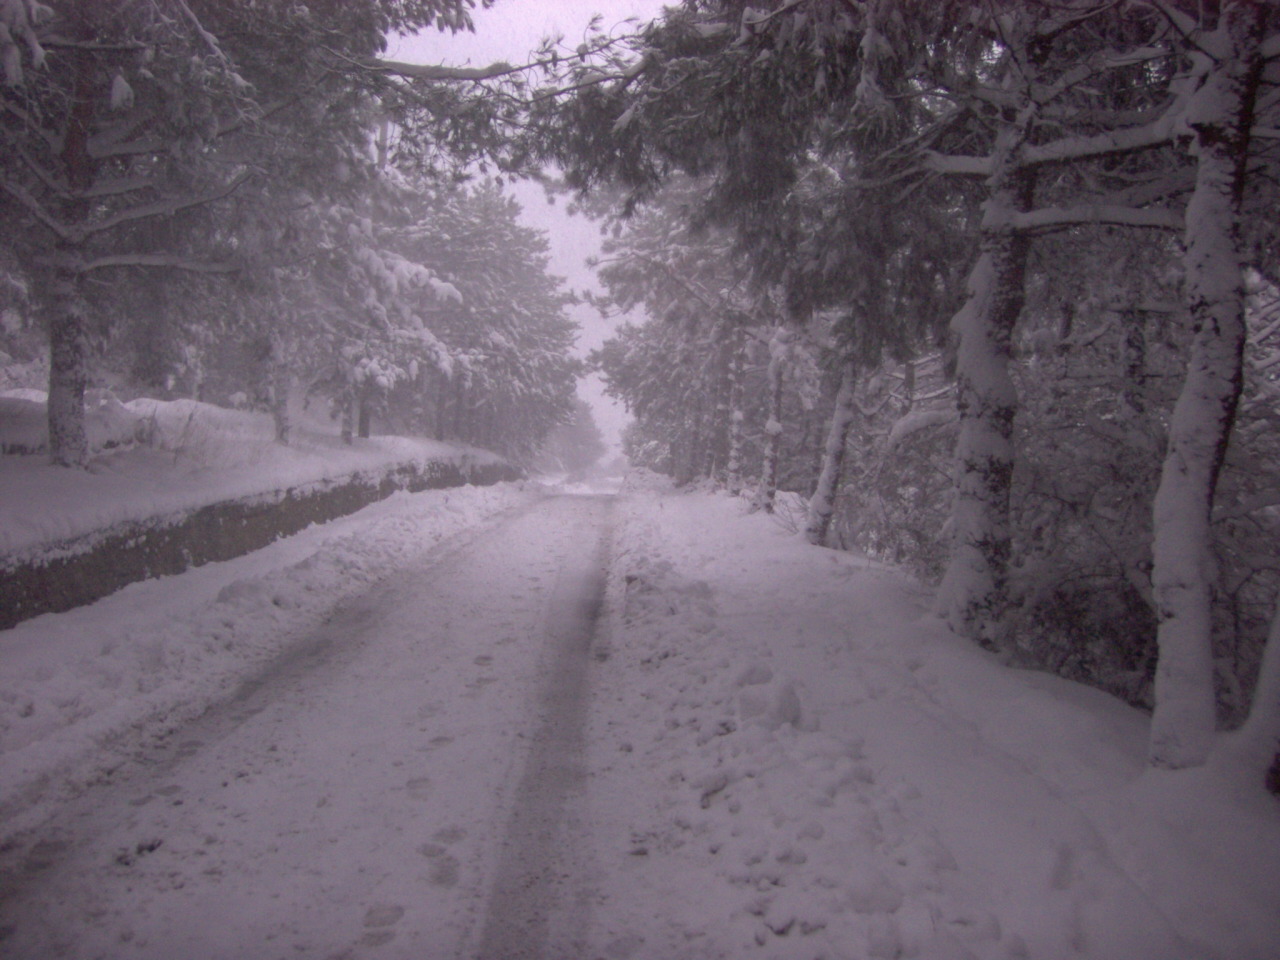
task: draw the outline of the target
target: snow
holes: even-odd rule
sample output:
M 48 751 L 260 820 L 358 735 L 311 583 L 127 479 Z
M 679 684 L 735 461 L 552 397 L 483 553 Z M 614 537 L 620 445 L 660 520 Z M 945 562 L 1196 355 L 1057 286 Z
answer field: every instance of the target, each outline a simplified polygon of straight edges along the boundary
M 591 867 L 589 909 L 573 915 L 584 956 L 628 960 L 848 957 L 1269 960 L 1280 935 L 1280 806 L 1233 772 L 1227 748 L 1199 771 L 1149 770 L 1144 763 L 1148 718 L 1102 693 L 1043 674 L 1012 670 L 940 626 L 923 589 L 897 571 L 858 555 L 819 549 L 737 497 L 673 491 L 665 479 L 637 471 L 616 496 L 606 599 L 588 670 L 585 815 L 573 841 Z M 173 817 L 165 848 L 147 853 L 139 823 L 126 823 L 129 894 L 102 923 L 124 923 L 113 957 L 161 956 L 166 942 L 184 956 L 244 955 L 239 939 L 280 924 L 279 956 L 305 940 L 314 956 L 334 953 L 324 936 L 346 924 L 383 958 L 463 955 L 504 840 L 499 817 L 520 775 L 519 750 L 538 713 L 537 686 L 524 672 L 542 658 L 520 617 L 547 615 L 558 563 L 590 530 L 572 495 L 511 484 L 398 496 L 239 559 L 136 585 L 82 610 L 38 618 L 0 635 L 0 813 L 9 836 L 54 814 L 58 799 L 120 764 L 142 744 L 226 698 L 325 621 L 337 599 L 366 597 L 390 651 L 353 668 L 367 692 L 339 710 L 315 683 L 300 687 L 311 733 L 285 726 L 283 707 L 261 713 L 272 754 L 234 754 L 231 735 L 212 744 L 203 782 L 172 767 L 173 792 L 130 815 L 146 825 Z M 429 561 L 450 609 L 396 614 L 377 605 L 421 594 L 417 581 L 379 586 Z M 301 762 L 345 764 L 357 754 L 383 761 L 311 794 Z M 468 582 L 448 562 L 468 541 L 484 545 L 481 576 Z M 413 731 L 381 727 L 374 706 L 401 704 Z M 431 616 L 449 621 L 448 640 L 420 640 Z M 198 820 L 205 798 L 218 799 L 216 830 Z M 367 884 L 367 899 L 346 902 L 340 883 Z M 523 573 L 518 586 L 497 576 L 504 557 Z M 201 863 L 217 867 L 223 884 L 198 879 Z M 418 749 L 425 774 L 399 764 Z
M 438 461 L 484 463 L 497 459 L 485 451 L 427 440 L 382 435 L 343 445 L 334 426 L 301 416 L 287 448 L 274 443 L 274 424 L 270 414 L 231 410 L 191 400 L 163 401 L 142 398 L 123 404 L 109 396 L 89 406 L 88 425 L 91 446 L 96 452 L 86 472 L 50 466 L 45 455 L 0 457 L 0 557 L 26 556 L 55 542 L 82 536 L 125 522 L 178 514 L 214 502 L 318 484 L 397 463 Z M 0 396 L 0 444 L 22 444 L 29 449 L 44 442 L 44 405 L 25 391 L 23 396 Z
M 1146 717 L 1098 692 L 1045 675 L 1010 670 L 924 616 L 927 598 L 900 574 L 856 556 L 813 548 L 729 498 L 652 494 L 627 504 L 614 586 L 613 652 L 602 674 L 591 744 L 598 792 L 611 829 L 596 841 L 616 852 L 602 894 L 618 908 L 602 911 L 597 947 L 638 942 L 636 957 L 1158 957 L 1267 958 L 1280 940 L 1280 809 L 1257 785 L 1239 783 L 1224 765 L 1182 775 L 1145 769 Z
M 522 483 L 410 493 L 400 492 L 353 515 L 310 528 L 243 557 L 190 570 L 182 575 L 135 583 L 98 602 L 66 613 L 37 617 L 0 634 L 0 811 L 9 812 L 4 829 L 14 831 L 42 812 L 27 808 L 25 818 L 12 812 L 27 805 L 23 797 L 40 796 L 52 780 L 71 786 L 91 781 L 120 760 L 94 752 L 121 735 L 162 732 L 200 715 L 210 704 L 230 696 L 243 681 L 286 652 L 300 633 L 321 623 L 339 600 L 359 593 L 447 539 L 532 497 Z

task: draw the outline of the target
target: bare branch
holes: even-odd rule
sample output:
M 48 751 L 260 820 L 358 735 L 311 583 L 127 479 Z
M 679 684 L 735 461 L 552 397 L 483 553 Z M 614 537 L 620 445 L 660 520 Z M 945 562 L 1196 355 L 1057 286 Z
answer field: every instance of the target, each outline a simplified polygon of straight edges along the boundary
M 58 182 L 55 176 L 35 161 L 25 149 L 18 147 L 15 152 L 32 172 L 48 190 L 62 197 L 69 197 L 71 194 L 68 186 Z
M 8 182 L 3 182 L 3 188 L 44 225 L 62 240 L 68 242 L 73 242 L 76 238 L 74 232 L 68 227 L 52 217 L 39 203 L 36 199 L 19 186 Z

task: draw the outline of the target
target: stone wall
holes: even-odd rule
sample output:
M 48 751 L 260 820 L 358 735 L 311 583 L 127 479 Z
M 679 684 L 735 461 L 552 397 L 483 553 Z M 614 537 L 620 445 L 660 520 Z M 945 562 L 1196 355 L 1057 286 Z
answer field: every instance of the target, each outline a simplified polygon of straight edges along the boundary
M 379 476 L 361 472 L 348 477 L 212 504 L 189 512 L 123 524 L 88 536 L 42 546 L 36 557 L 0 559 L 0 630 L 40 614 L 63 611 L 92 602 L 138 580 L 180 573 L 192 567 L 241 556 L 310 525 L 350 514 L 399 490 L 416 491 L 454 487 L 466 484 L 486 485 L 520 478 L 517 469 L 504 463 L 462 465 L 429 460 L 395 465 Z

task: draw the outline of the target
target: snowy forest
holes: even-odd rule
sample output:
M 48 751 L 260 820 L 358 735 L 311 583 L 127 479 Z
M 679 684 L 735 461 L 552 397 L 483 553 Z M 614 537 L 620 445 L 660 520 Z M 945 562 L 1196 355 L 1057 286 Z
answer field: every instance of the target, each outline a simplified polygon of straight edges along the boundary
M 937 610 L 955 630 L 1010 658 L 1099 686 L 1154 711 L 1149 757 L 1156 766 L 1195 766 L 1206 757 L 1216 724 L 1249 725 L 1257 765 L 1271 762 L 1277 727 L 1279 650 L 1263 656 L 1276 593 L 1276 377 L 1280 312 L 1275 225 L 1280 19 L 1272 4 L 1187 2 L 887 3 L 688 3 L 648 30 L 614 80 L 586 86 L 554 119 L 569 131 L 554 154 L 576 186 L 621 197 L 600 273 L 618 307 L 644 304 L 652 320 L 626 327 L 594 357 L 611 389 L 637 416 L 627 441 L 631 458 L 687 481 L 714 480 L 772 510 L 778 488 L 808 496 L 808 514 L 793 520 L 811 542 L 853 548 L 909 566 L 938 587 Z
M 374 61 L 391 33 L 433 27 L 453 31 L 467 25 L 466 2 L 301 4 L 67 3 L 52 6 L 26 1 L 4 4 L 0 40 L 4 47 L 4 286 L 6 381 L 13 384 L 48 362 L 50 456 L 59 464 L 80 466 L 88 455 L 83 415 L 86 388 L 129 385 L 233 405 L 270 405 L 280 443 L 289 441 L 287 398 L 295 386 L 332 407 L 345 437 L 368 435 L 374 415 L 396 431 L 474 443 L 516 457 L 527 457 L 550 429 L 570 416 L 579 364 L 568 355 L 575 333 L 564 312 L 571 295 L 546 270 L 546 239 L 520 223 L 515 204 L 491 177 L 465 175 L 465 167 L 488 151 L 486 105 L 445 87 L 414 87 L 393 81 Z
M 520 224 L 500 181 L 541 171 L 561 179 L 609 236 L 597 264 L 606 315 L 643 309 L 587 361 L 635 418 L 624 443 L 632 464 L 749 497 L 757 510 L 781 513 L 788 492 L 808 502 L 807 513 L 783 518 L 811 543 L 891 560 L 937 588 L 937 611 L 953 629 L 1008 660 L 1097 686 L 1153 713 L 1149 762 L 1172 769 L 1203 764 L 1218 728 L 1242 728 L 1246 763 L 1280 781 L 1280 567 L 1274 547 L 1280 534 L 1280 273 L 1276 212 L 1280 133 L 1280 10 L 1256 0 L 686 0 L 650 24 L 599 24 L 579 46 L 550 39 L 524 64 L 454 69 L 379 60 L 391 34 L 469 29 L 472 0 L 101 0 L 3 0 L 0 181 L 1 386 L 48 378 L 49 456 L 71 469 L 86 463 L 85 395 L 118 383 L 273 409 L 279 442 L 289 442 L 286 397 L 293 384 L 332 407 L 346 437 L 368 433 L 373 416 L 403 432 L 463 441 L 527 460 L 550 432 L 576 420 L 569 295 L 546 271 L 545 240 Z

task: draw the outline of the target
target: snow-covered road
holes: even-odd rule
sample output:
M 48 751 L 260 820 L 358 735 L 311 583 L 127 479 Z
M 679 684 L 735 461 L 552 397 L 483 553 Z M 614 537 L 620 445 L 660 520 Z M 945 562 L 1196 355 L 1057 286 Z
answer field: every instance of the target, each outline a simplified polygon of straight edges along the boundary
M 811 547 L 783 523 L 722 494 L 672 491 L 658 478 L 638 478 L 619 497 L 551 496 L 534 484 L 405 495 L 227 564 L 131 587 L 89 608 L 23 623 L 0 643 L 0 955 L 7 960 L 743 960 L 1275 960 L 1280 931 L 1280 806 L 1221 752 L 1204 768 L 1176 773 L 1145 768 L 1146 716 L 1106 695 L 1039 672 L 1016 670 L 948 632 L 927 613 L 927 590 L 867 557 Z
M 545 498 L 347 601 L 322 625 L 233 699 L 160 743 L 123 777 L 88 791 L 42 828 L 39 842 L 11 851 L 0 915 L 0 952 L 10 958 L 98 957 L 173 958 L 378 957 L 536 956 L 583 904 L 573 843 L 575 798 L 581 795 L 586 668 L 593 624 L 603 591 L 610 498 Z

